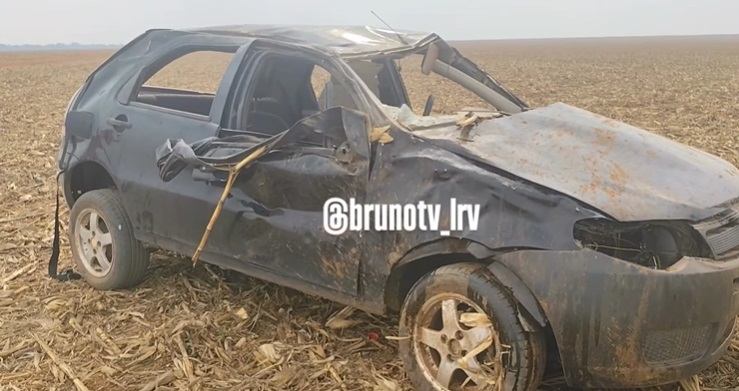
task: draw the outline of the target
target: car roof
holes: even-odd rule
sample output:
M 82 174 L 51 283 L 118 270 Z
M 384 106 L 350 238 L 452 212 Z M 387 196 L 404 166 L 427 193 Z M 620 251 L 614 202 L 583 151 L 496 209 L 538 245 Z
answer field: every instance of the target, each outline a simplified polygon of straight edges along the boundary
M 368 26 L 344 25 L 271 25 L 249 24 L 196 28 L 183 30 L 190 32 L 269 39 L 279 41 L 320 47 L 331 50 L 341 56 L 354 56 L 364 54 L 378 54 L 400 52 L 420 47 L 439 38 L 435 33 L 404 30 L 392 30 L 388 28 L 380 28 Z

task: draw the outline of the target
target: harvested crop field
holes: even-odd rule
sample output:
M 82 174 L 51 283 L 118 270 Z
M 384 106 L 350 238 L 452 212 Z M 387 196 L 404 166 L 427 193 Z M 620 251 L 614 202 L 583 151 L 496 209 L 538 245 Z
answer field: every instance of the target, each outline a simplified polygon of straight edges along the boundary
M 153 390 L 158 379 L 160 390 L 393 390 L 409 389 L 397 356 L 396 317 L 379 318 L 358 312 L 345 311 L 339 305 L 201 264 L 193 269 L 188 259 L 156 252 L 149 277 L 143 285 L 131 291 L 99 292 L 80 281 L 61 283 L 48 279 L 46 265 L 52 245 L 55 185 L 54 177 L 62 114 L 69 99 L 88 74 L 112 53 L 108 52 L 0 53 L 0 143 L 5 151 L 0 159 L 0 368 L 0 390 Z M 650 130 L 712 153 L 739 166 L 739 37 L 667 38 L 468 42 L 457 46 L 533 107 L 560 101 Z M 430 82 L 408 64 L 404 69 L 414 106 L 421 108 L 429 91 L 436 93 L 436 108 L 441 112 L 476 103 L 459 101 L 448 85 Z M 739 390 L 739 335 L 725 358 L 699 376 L 704 390 Z M 216 58 L 201 58 L 166 77 L 194 89 L 214 84 L 202 70 L 222 63 Z M 62 270 L 71 266 L 65 223 L 69 211 L 63 206 Z

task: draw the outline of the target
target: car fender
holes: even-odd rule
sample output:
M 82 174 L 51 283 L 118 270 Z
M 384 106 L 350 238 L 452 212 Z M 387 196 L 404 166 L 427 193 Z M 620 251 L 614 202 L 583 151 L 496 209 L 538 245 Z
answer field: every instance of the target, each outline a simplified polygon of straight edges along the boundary
M 435 255 L 468 254 L 483 263 L 490 263 L 487 268 L 497 281 L 507 288 L 512 296 L 523 309 L 524 315 L 542 327 L 547 326 L 547 318 L 534 295 L 528 287 L 517 275 L 504 265 L 498 262 L 494 262 L 490 256 L 496 252 L 474 241 L 452 237 L 424 243 L 415 247 L 401 257 L 394 265 L 394 269 L 414 263 Z
M 513 297 L 524 310 L 527 315 L 542 327 L 546 327 L 548 322 L 545 314 L 538 301 L 526 284 L 512 271 L 500 262 L 494 262 L 488 265 L 488 269 L 495 279 L 508 289 Z

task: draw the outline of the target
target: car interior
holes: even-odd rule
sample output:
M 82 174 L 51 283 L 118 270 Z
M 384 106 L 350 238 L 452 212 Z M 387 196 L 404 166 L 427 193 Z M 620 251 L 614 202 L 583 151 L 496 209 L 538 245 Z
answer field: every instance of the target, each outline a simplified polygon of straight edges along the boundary
M 208 93 L 202 93 L 193 91 L 181 90 L 176 90 L 146 86 L 142 86 L 136 101 L 144 104 L 180 111 L 206 116 L 209 116 L 215 95 Z
M 354 109 L 358 109 L 358 104 L 354 100 L 342 81 L 317 62 L 303 57 L 268 52 L 260 61 L 248 88 L 236 94 L 242 101 L 229 110 L 224 122 L 224 128 L 237 132 L 268 136 L 274 135 L 288 129 L 302 119 L 325 109 L 338 106 Z M 139 103 L 209 117 L 215 94 L 213 93 L 194 91 L 176 88 L 142 85 L 134 101 Z M 389 58 L 380 60 L 362 60 L 350 61 L 349 64 L 383 103 L 399 107 L 406 99 L 399 95 L 392 79 L 392 67 L 396 65 Z
M 357 110 L 359 106 L 347 89 L 345 84 L 339 80 L 336 74 L 331 74 L 327 69 L 313 61 L 303 58 L 283 55 L 271 54 L 261 61 L 254 78 L 257 82 L 252 90 L 246 94 L 247 109 L 243 110 L 236 122 L 236 129 L 273 135 L 283 131 L 304 118 L 332 107 L 340 106 Z M 348 63 L 379 98 L 395 103 L 394 91 L 381 82 L 388 72 L 383 62 L 361 61 L 353 61 Z

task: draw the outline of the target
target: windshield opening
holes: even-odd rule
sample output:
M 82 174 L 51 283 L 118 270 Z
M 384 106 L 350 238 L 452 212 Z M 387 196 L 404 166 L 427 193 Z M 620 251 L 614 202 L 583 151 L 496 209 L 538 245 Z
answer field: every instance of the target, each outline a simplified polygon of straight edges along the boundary
M 373 95 L 373 100 L 381 104 L 381 109 L 392 118 L 407 126 L 424 127 L 450 122 L 471 111 L 486 116 L 508 115 L 523 111 L 528 107 L 486 74 L 479 67 L 442 41 L 437 41 L 439 46 L 438 57 L 435 61 L 428 61 L 427 74 L 423 70 L 424 57 L 431 46 L 427 45 L 411 52 L 358 59 L 345 59 L 346 63 L 361 79 Z M 334 88 L 331 99 L 334 104 L 342 105 L 345 99 L 344 92 Z
M 399 73 L 407 89 L 410 102 L 409 106 L 415 114 L 422 115 L 429 104 L 430 110 L 429 115 L 434 116 L 455 114 L 461 111 L 468 111 L 472 109 L 488 111 L 496 111 L 496 107 L 479 97 L 475 93 L 454 81 L 433 71 L 427 75 L 422 72 L 422 62 L 425 52 L 415 53 L 399 60 Z

